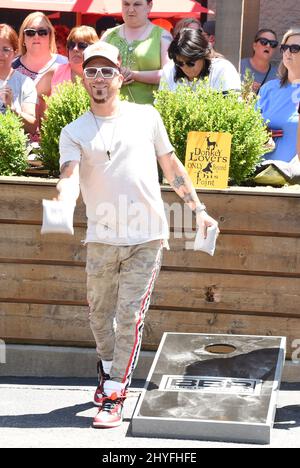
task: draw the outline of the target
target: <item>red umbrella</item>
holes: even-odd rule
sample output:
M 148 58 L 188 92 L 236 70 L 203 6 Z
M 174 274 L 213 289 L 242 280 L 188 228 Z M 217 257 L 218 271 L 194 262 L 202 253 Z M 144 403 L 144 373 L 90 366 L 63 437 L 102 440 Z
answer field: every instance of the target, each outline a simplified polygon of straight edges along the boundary
M 35 0 L 0 0 L 0 8 L 19 9 L 41 11 L 62 11 L 84 13 L 91 13 L 103 15 L 121 16 L 121 0 Z M 154 0 L 153 7 L 150 17 L 174 17 L 178 18 L 194 16 L 198 16 L 202 13 L 214 13 L 206 8 L 199 3 L 193 0 Z

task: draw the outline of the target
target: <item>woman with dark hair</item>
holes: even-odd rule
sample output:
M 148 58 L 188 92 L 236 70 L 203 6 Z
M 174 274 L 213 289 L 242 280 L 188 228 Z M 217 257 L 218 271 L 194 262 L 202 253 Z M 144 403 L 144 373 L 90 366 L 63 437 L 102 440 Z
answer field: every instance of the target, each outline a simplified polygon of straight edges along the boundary
M 271 64 L 271 61 L 278 46 L 277 34 L 271 29 L 261 29 L 256 34 L 253 44 L 253 49 L 254 53 L 252 57 L 242 59 L 241 64 L 241 71 L 242 81 L 244 80 L 248 69 L 252 75 L 254 80 L 253 87 L 253 92 L 258 93 L 260 87 L 270 80 L 276 79 L 277 71 L 277 67 Z
M 260 99 L 258 105 L 264 118 L 270 129 L 280 131 L 283 135 L 275 139 L 276 147 L 274 151 L 265 155 L 265 160 L 279 160 L 289 162 L 294 158 L 297 152 L 297 130 L 299 119 L 298 111 L 300 90 L 300 28 L 290 30 L 284 35 L 281 47 L 281 51 L 283 58 L 279 68 L 279 79 L 273 80 L 264 85 L 260 90 L 259 95 Z
M 160 89 L 165 88 L 175 91 L 179 85 L 196 85 L 197 81 L 208 77 L 210 87 L 217 90 L 225 93 L 231 90 L 241 91 L 241 83 L 239 74 L 233 65 L 221 55 L 214 51 L 209 44 L 207 39 L 201 30 L 189 29 L 183 29 L 178 34 L 169 47 L 169 56 L 173 61 L 165 66 L 160 84 Z

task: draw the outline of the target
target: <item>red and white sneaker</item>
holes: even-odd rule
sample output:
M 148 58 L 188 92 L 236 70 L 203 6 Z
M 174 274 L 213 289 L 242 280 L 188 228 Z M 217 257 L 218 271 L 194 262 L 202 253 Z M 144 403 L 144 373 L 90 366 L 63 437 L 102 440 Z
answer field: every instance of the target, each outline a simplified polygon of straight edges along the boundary
M 93 422 L 93 428 L 111 428 L 120 426 L 122 422 L 123 418 L 123 406 L 125 398 L 126 397 L 119 393 L 114 393 L 109 397 L 104 395 L 101 408 L 100 408 L 98 413 Z
M 97 369 L 98 381 L 99 383 L 94 395 L 94 405 L 99 407 L 102 406 L 103 399 L 104 395 L 104 389 L 103 391 L 104 383 L 108 380 L 110 380 L 110 376 L 104 372 L 102 363 L 100 360 L 97 364 Z

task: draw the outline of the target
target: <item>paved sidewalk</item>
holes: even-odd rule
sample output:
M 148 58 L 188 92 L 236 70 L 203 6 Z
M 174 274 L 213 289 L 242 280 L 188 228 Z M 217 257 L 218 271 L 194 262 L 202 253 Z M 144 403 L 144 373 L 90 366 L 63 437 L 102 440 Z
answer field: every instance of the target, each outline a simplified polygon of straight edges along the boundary
M 130 395 L 125 404 L 125 419 L 122 426 L 114 429 L 96 430 L 91 427 L 91 421 L 97 411 L 91 402 L 94 389 L 94 381 L 90 379 L 48 379 L 26 378 L 10 378 L 0 377 L 0 447 L 33 447 L 61 447 L 72 448 L 79 447 L 102 448 L 130 448 L 134 447 L 149 448 L 182 448 L 193 449 L 206 447 L 210 448 L 233 447 L 257 447 L 244 445 L 184 440 L 136 438 L 131 436 L 130 420 L 143 384 L 143 381 L 134 381 Z M 283 384 L 280 394 L 276 420 L 271 447 L 290 448 L 300 448 L 300 383 L 295 384 Z

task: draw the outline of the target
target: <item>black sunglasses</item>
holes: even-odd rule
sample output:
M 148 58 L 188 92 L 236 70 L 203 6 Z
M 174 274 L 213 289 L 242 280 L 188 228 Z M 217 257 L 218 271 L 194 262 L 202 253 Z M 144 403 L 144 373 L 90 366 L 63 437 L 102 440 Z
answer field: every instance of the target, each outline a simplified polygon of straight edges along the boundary
M 46 37 L 50 33 L 49 29 L 44 28 L 36 29 L 28 28 L 30 29 L 25 29 L 24 32 L 25 36 L 30 37 L 34 37 L 36 34 L 41 37 Z
M 276 40 L 270 40 L 266 38 L 261 37 L 256 40 L 257 43 L 258 41 L 261 45 L 266 46 L 269 44 L 271 48 L 276 49 L 274 48 L 278 47 L 279 42 Z
M 300 52 L 300 45 L 296 44 L 289 45 L 285 44 L 282 44 L 280 48 L 280 51 L 283 53 L 288 51 L 289 50 L 291 54 L 296 54 Z
M 78 50 L 85 50 L 90 44 L 86 42 L 81 41 L 83 42 L 68 41 L 67 44 L 67 49 L 70 50 L 74 50 L 77 45 Z
M 175 65 L 181 68 L 184 68 L 182 67 L 186 66 L 190 68 L 194 67 L 196 63 L 196 61 L 189 61 L 185 62 L 179 61 L 175 61 Z

